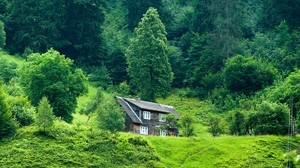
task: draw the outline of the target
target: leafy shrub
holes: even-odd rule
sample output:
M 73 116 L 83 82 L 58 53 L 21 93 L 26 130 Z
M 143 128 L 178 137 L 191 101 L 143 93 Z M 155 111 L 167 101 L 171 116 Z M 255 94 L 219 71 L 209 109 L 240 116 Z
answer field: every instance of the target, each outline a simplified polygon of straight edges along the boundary
M 223 74 L 224 82 L 226 88 L 233 92 L 237 92 L 242 93 L 247 95 L 251 94 L 268 86 L 272 84 L 276 77 L 277 72 L 269 63 L 263 62 L 263 60 L 256 59 L 253 57 L 246 57 L 239 55 L 228 59 L 223 70 Z
M 17 67 L 17 64 L 13 62 L 7 60 L 0 57 L 0 78 L 4 80 L 5 83 L 8 83 L 11 79 L 12 78 L 16 76 L 17 76 L 17 70 L 16 72 Z
M 35 109 L 31 105 L 27 98 L 23 96 L 19 96 L 17 97 L 9 97 L 8 102 L 9 102 L 10 110 L 11 111 L 13 116 L 16 120 L 21 126 L 26 126 L 32 124 L 34 121 L 34 117 Z
M 208 127 L 208 132 L 209 132 L 215 137 L 220 135 L 225 132 L 225 123 L 222 117 L 216 114 L 209 114 L 208 117 L 208 121 L 207 121 L 209 128 Z
M 0 139 L 4 137 L 15 133 L 17 126 L 12 117 L 11 113 L 9 111 L 8 106 L 6 101 L 6 97 L 2 88 L 1 84 L 0 83 L 0 124 Z
M 235 110 L 230 112 L 228 118 L 229 130 L 231 134 L 238 135 L 242 135 L 246 134 L 246 115 L 242 112 L 238 110 Z
M 289 110 L 286 105 L 267 102 L 264 102 L 257 106 L 257 111 L 249 115 L 248 124 L 253 130 L 254 134 L 260 134 L 258 135 L 267 134 L 286 135 L 288 132 L 289 112 Z

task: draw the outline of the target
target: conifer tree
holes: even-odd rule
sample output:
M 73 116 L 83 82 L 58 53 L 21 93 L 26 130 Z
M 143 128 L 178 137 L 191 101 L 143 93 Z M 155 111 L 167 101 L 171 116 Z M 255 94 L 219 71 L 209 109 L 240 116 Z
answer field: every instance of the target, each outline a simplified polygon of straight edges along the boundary
M 43 132 L 46 132 L 46 129 L 48 129 L 53 126 L 54 120 L 55 118 L 52 107 L 51 106 L 49 103 L 48 99 L 45 97 L 43 97 L 40 102 L 38 108 L 36 118 L 36 122 L 37 126 L 41 129 L 43 129 Z
M 149 9 L 143 17 L 138 26 L 135 30 L 135 36 L 130 43 L 129 47 L 126 51 L 126 55 L 128 64 L 128 71 L 130 78 L 130 82 L 131 88 L 136 89 L 140 94 L 141 98 L 145 100 L 154 101 L 156 97 L 161 96 L 165 96 L 168 94 L 173 79 L 173 75 L 167 54 L 169 45 L 167 41 L 165 27 L 161 21 L 158 14 L 157 10 L 153 8 L 149 8 Z

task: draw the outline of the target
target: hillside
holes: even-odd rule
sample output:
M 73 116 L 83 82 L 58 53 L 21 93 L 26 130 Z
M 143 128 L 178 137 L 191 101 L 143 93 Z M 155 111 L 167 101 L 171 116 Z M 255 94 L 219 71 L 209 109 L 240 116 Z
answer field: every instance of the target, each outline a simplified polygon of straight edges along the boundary
M 166 167 L 204 167 L 208 168 L 221 167 L 253 167 L 257 168 L 274 167 L 286 167 L 287 157 L 284 157 L 287 151 L 287 143 L 288 141 L 286 137 L 266 136 L 259 136 L 255 137 L 251 136 L 239 137 L 226 136 L 214 138 L 210 137 L 186 138 L 182 138 L 170 137 L 166 138 L 156 137 L 146 137 L 154 147 Z M 300 151 L 300 138 L 292 138 L 293 149 Z
M 287 162 L 287 155 L 288 137 L 276 136 L 222 136 L 214 138 L 207 132 L 206 127 L 201 124 L 200 120 L 196 123 L 197 133 L 197 137 L 186 138 L 184 137 L 161 137 L 133 135 L 128 133 L 114 134 L 99 131 L 93 127 L 93 122 L 86 123 L 87 116 L 76 113 L 73 124 L 67 124 L 61 121 L 57 121 L 51 133 L 47 136 L 43 134 L 38 133 L 35 126 L 29 126 L 21 128 L 13 138 L 0 141 L 0 161 L 0 167 L 107 167 L 188 167 L 262 167 L 284 167 Z M 159 99 L 159 102 L 170 104 L 178 108 L 177 110 L 182 114 L 190 112 L 190 114 L 204 113 L 210 107 L 208 103 L 200 101 L 196 99 L 184 98 L 182 99 L 175 95 L 165 99 Z M 85 105 L 87 100 L 95 94 L 96 89 L 90 85 L 89 93 L 79 98 L 79 109 Z M 300 137 L 291 138 L 292 150 L 298 153 L 300 152 Z
M 55 123 L 61 128 L 57 128 L 49 135 L 39 134 L 35 129 L 35 127 L 27 127 L 20 129 L 16 135 L 11 139 L 4 140 L 0 141 L 0 168 L 19 167 L 156 167 L 160 165 L 159 159 L 153 148 L 148 145 L 147 141 L 140 137 L 134 136 L 125 136 L 104 132 L 100 132 L 96 130 L 86 129 L 82 127 L 76 127 L 61 123 Z

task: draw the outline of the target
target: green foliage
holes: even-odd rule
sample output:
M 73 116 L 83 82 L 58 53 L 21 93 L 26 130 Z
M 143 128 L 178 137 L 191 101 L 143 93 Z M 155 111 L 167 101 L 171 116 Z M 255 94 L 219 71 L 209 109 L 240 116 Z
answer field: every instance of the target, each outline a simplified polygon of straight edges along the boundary
M 233 92 L 238 92 L 243 93 L 248 95 L 253 93 L 266 87 L 267 86 L 271 85 L 276 78 L 276 72 L 273 67 L 269 64 L 264 62 L 261 60 L 257 60 L 252 57 L 245 57 L 238 55 L 227 60 L 226 64 L 224 68 L 223 73 L 224 83 L 226 87 L 227 88 Z
M 14 120 L 13 119 L 6 101 L 6 96 L 2 88 L 1 82 L 0 84 L 0 124 L 0 139 L 2 139 L 2 138 L 15 133 L 17 126 Z
M 93 84 L 98 87 L 103 87 L 101 88 L 107 89 L 112 83 L 111 79 L 109 75 L 108 70 L 103 64 L 102 66 L 98 67 L 92 67 L 90 71 L 92 72 L 87 76 L 89 77 L 89 81 Z
M 287 104 L 291 102 L 292 101 L 291 107 L 293 110 L 293 119 L 296 121 L 297 125 L 296 127 L 299 128 L 300 126 L 299 124 L 300 116 L 298 111 L 300 110 L 300 93 L 299 95 L 300 88 L 299 84 L 300 80 L 300 70 L 297 69 L 289 75 L 283 82 L 278 84 L 274 87 L 268 92 L 268 98 L 272 101 L 276 101 Z
M 6 34 L 4 28 L 4 24 L 0 19 L 0 49 L 4 47 L 5 46 Z
M 210 132 L 214 137 L 219 136 L 223 133 L 225 132 L 225 128 L 224 130 L 225 125 L 224 121 L 222 117 L 216 114 L 209 114 L 207 118 L 207 123 L 209 127 L 208 132 Z
M 38 126 L 41 131 L 46 132 L 46 130 L 48 130 L 52 127 L 54 123 L 55 117 L 53 113 L 53 109 L 49 103 L 48 99 L 45 97 L 43 97 L 40 102 L 37 108 L 36 121 L 37 126 Z
M 10 96 L 8 99 L 9 109 L 12 113 L 13 116 L 18 123 L 22 126 L 26 126 L 31 124 L 34 122 L 34 118 L 35 110 L 31 105 L 27 98 L 27 97 L 22 96 L 18 96 L 14 97 Z
M 245 116 L 244 111 L 235 110 L 235 111 L 230 112 L 228 118 L 229 130 L 231 134 L 236 135 L 245 135 L 247 133 L 246 130 L 246 114 Z
M 65 1 L 64 10 L 60 13 L 65 14 L 63 18 L 65 21 L 59 23 L 63 25 L 65 30 L 60 31 L 66 38 L 59 42 L 64 44 L 60 45 L 62 46 L 57 47 L 60 52 L 79 62 L 84 65 L 91 66 L 99 66 L 104 59 L 106 54 L 106 48 L 105 48 L 101 34 L 102 31 L 101 26 L 104 20 L 104 16 L 102 8 L 102 1 L 78 0 L 72 0 L 70 1 Z
M 181 131 L 183 136 L 188 137 L 192 136 L 196 133 L 194 133 L 195 129 L 194 126 L 194 122 L 195 122 L 191 115 L 187 114 L 183 116 L 180 119 L 180 127 L 182 131 Z
M 125 119 L 124 113 L 114 98 L 110 97 L 110 98 L 103 100 L 96 110 L 97 114 L 98 127 L 101 129 L 106 130 L 110 130 L 108 131 L 115 132 L 121 131 L 124 129 Z
M 170 90 L 171 85 L 173 77 L 173 75 L 169 61 L 167 56 L 168 46 L 165 28 L 158 15 L 157 10 L 153 8 L 149 8 L 149 9 L 144 16 L 138 26 L 135 30 L 135 35 L 126 51 L 126 55 L 128 64 L 128 71 L 130 78 L 130 84 L 132 88 L 136 89 L 140 92 L 142 100 L 154 101 L 156 97 L 161 96 L 166 96 Z
M 133 30 L 138 24 L 144 13 L 151 7 L 152 7 L 157 9 L 161 7 L 162 0 L 142 0 L 138 1 L 132 0 L 126 0 L 125 2 L 128 14 L 127 12 L 128 29 Z
M 282 104 L 271 103 L 267 102 L 264 102 L 257 106 L 257 111 L 249 116 L 248 122 L 254 134 L 258 135 L 267 134 L 285 135 L 288 133 L 289 115 L 289 111 L 288 107 Z
M 7 41 L 7 48 L 10 52 L 15 53 L 23 53 L 26 47 L 30 48 L 35 52 L 45 52 L 51 47 L 57 47 L 63 45 L 64 41 L 62 38 L 62 31 L 64 27 L 64 5 L 65 1 L 55 1 L 39 0 L 41 1 L 28 0 L 24 1 L 20 0 L 11 0 L 12 10 L 8 11 L 8 16 L 6 19 Z
M 9 59 L 1 58 L 0 56 L 0 79 L 1 79 L 6 83 L 8 83 L 10 79 L 11 79 L 16 76 L 17 76 L 17 70 L 16 70 L 18 66 L 15 62 L 11 61 L 7 60 Z
M 84 77 L 82 70 L 73 68 L 73 63 L 70 59 L 66 58 L 62 55 L 60 55 L 56 50 L 50 49 L 47 53 L 41 54 L 33 54 L 28 58 L 28 62 L 21 68 L 20 73 L 20 77 L 22 86 L 24 86 L 25 91 L 33 105 L 36 106 L 42 97 L 45 96 L 48 98 L 50 103 L 53 108 L 54 114 L 59 117 L 62 117 L 64 121 L 71 122 L 72 120 L 72 114 L 76 107 L 77 102 L 76 98 L 80 95 L 86 92 L 87 88 L 85 75 Z

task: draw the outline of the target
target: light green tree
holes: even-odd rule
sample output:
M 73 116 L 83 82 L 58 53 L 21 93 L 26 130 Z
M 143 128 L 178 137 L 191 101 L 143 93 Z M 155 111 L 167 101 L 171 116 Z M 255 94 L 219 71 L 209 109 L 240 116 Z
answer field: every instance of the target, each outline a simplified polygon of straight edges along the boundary
M 159 17 L 157 10 L 153 8 L 149 8 L 149 9 L 143 17 L 138 26 L 135 30 L 135 36 L 131 40 L 130 44 L 126 51 L 126 55 L 128 64 L 128 71 L 130 78 L 130 83 L 132 90 L 136 89 L 140 94 L 141 98 L 145 100 L 154 101 L 156 97 L 161 96 L 166 96 L 170 90 L 170 87 L 173 79 L 173 75 L 167 54 L 169 46 L 167 41 L 165 28 Z
M 182 130 L 182 135 L 188 137 L 193 136 L 194 134 L 194 118 L 193 120 L 192 116 L 188 115 L 184 115 L 180 120 L 180 126 Z
M 53 113 L 53 109 L 49 103 L 48 99 L 45 97 L 43 97 L 40 102 L 37 109 L 36 119 L 36 123 L 39 128 L 42 129 L 43 132 L 46 132 L 46 130 L 51 128 L 53 126 L 55 117 Z
M 0 139 L 8 135 L 13 134 L 16 130 L 16 124 L 12 118 L 12 116 L 8 109 L 9 109 L 7 104 L 5 95 L 1 85 L 1 82 L 0 84 Z
M 125 117 L 123 112 L 119 106 L 113 98 L 109 98 L 103 101 L 102 101 L 98 108 L 96 110 L 98 118 L 98 127 L 101 129 L 108 130 L 112 132 L 122 131 L 124 128 L 125 120 L 124 116 Z
M 81 69 L 75 69 L 72 60 L 66 58 L 58 52 L 52 49 L 49 50 L 49 51 L 43 54 L 34 54 L 30 55 L 28 59 L 26 64 L 21 68 L 20 73 L 20 79 L 21 83 L 24 87 L 25 91 L 33 105 L 37 106 L 40 100 L 43 96 L 47 97 L 50 103 L 53 108 L 54 114 L 58 117 L 62 117 L 64 121 L 71 122 L 72 120 L 72 114 L 75 110 L 77 103 L 77 97 L 87 91 L 86 81 L 87 80 L 83 73 Z

